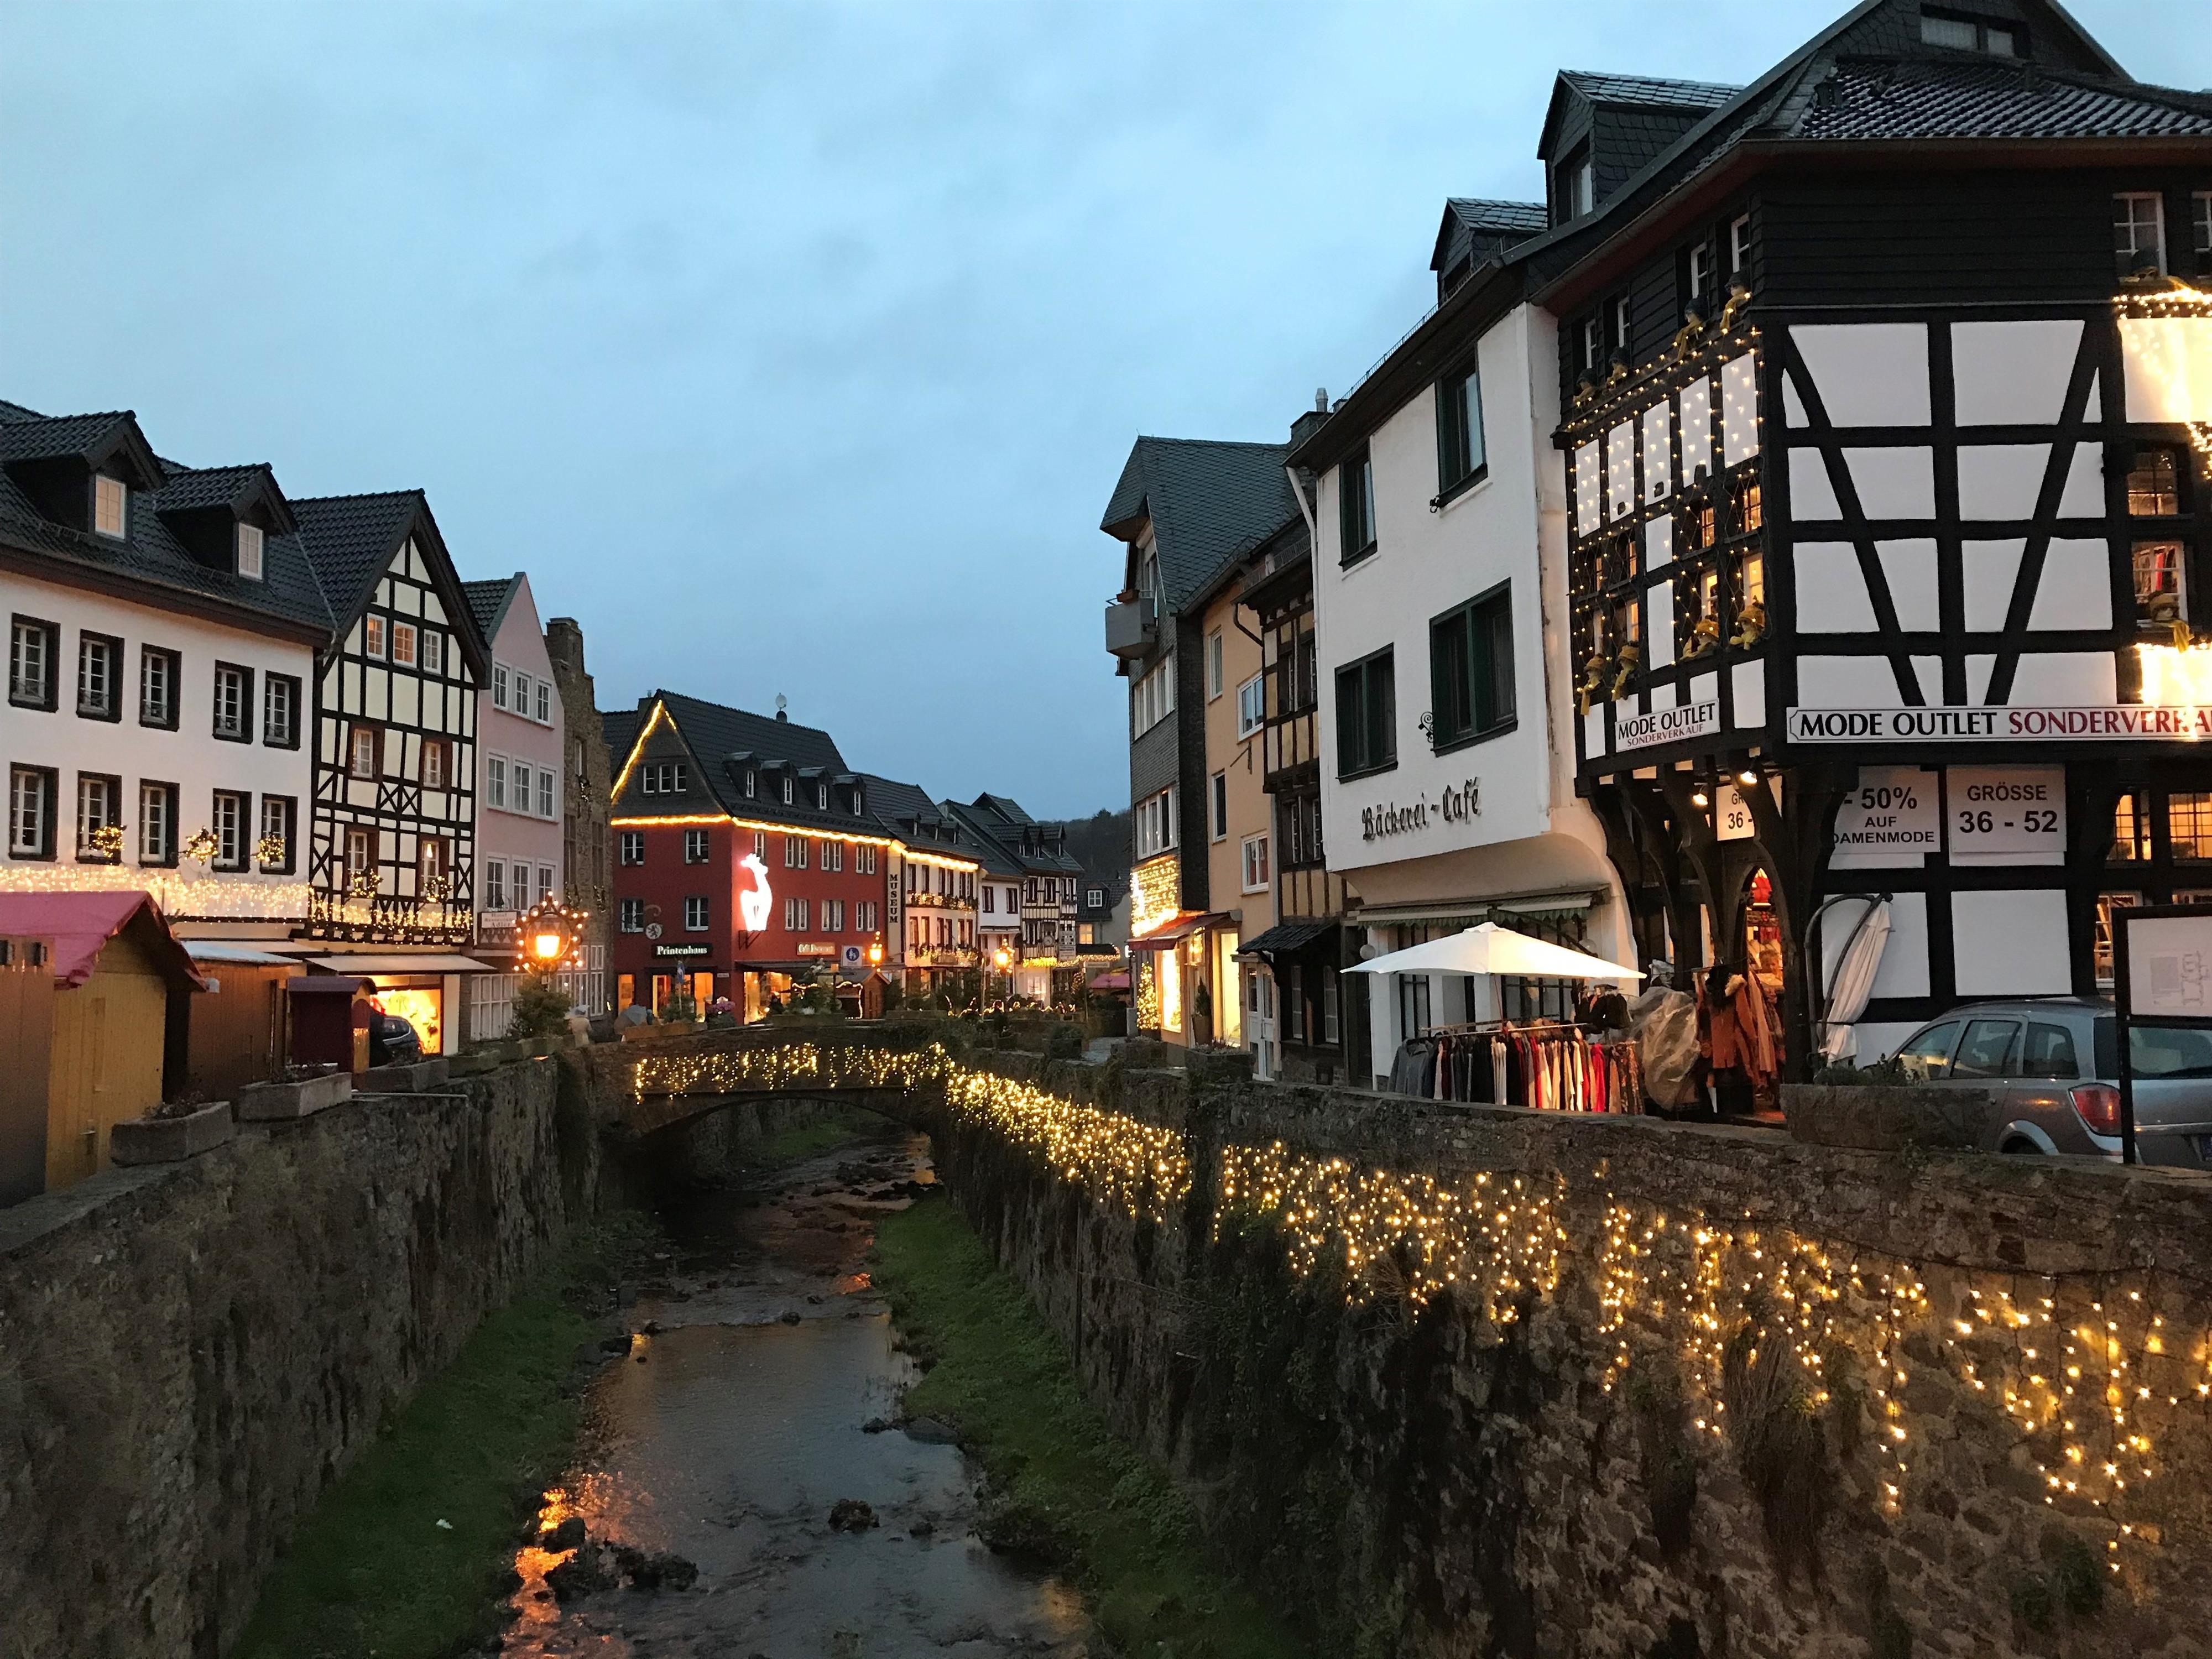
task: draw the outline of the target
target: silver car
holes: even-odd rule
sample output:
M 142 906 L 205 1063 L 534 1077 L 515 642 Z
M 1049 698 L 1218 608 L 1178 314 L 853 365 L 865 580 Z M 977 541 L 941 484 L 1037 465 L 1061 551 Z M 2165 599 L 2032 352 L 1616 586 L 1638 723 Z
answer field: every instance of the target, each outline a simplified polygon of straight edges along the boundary
M 2118 1159 L 2121 1155 L 2117 1024 L 2111 1004 L 2072 997 L 1983 1002 L 1954 1007 L 1913 1034 L 1894 1053 L 1910 1076 L 1924 1083 L 1952 1083 L 1988 1091 L 1999 1106 L 1983 1133 L 1983 1150 L 2008 1153 L 2075 1154 Z M 2145 1164 L 2212 1168 L 2212 1030 L 2131 1028 L 2134 1103 L 2139 1158 Z

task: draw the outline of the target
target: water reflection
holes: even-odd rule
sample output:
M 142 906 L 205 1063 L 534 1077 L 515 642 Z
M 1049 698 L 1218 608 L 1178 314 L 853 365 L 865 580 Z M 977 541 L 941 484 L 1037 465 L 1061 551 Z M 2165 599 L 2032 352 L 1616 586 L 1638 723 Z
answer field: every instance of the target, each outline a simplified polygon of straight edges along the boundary
M 1010 1569 L 974 1540 L 975 1474 L 959 1450 L 884 1429 L 913 1374 L 862 1264 L 878 1216 L 908 1201 L 908 1182 L 928 1178 L 926 1139 L 886 1127 L 882 1139 L 796 1166 L 756 1191 L 705 1194 L 674 1207 L 665 1218 L 682 1249 L 681 1269 L 629 1311 L 629 1324 L 659 1328 L 606 1367 L 589 1394 L 581 1465 L 544 1497 L 537 1541 L 518 1551 L 517 1615 L 504 1651 L 556 1659 L 690 1655 L 773 1659 L 888 1659 L 891 1656 L 1087 1655 L 1102 1651 L 1072 1590 Z M 608 1589 L 559 1601 L 545 1579 L 574 1558 L 574 1518 L 591 1537 L 696 1563 L 697 1584 L 684 1590 Z M 876 1523 L 854 1533 L 831 1530 L 830 1510 L 844 1498 L 870 1505 Z

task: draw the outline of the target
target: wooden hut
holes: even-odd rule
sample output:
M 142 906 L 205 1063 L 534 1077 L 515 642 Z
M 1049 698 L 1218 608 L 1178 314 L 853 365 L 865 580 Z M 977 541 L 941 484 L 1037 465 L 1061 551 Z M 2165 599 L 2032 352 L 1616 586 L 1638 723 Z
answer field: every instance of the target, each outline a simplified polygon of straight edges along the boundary
M 229 939 L 192 939 L 185 945 L 210 994 L 170 1001 L 172 1025 L 183 1025 L 184 1086 L 208 1101 L 230 1098 L 246 1084 L 283 1079 L 289 1054 L 287 983 L 306 970 L 297 961 Z M 180 1038 L 173 1029 L 170 1042 L 173 1052 Z
M 0 1164 L 25 1171 L 39 1166 L 46 1191 L 69 1186 L 105 1167 L 112 1124 L 140 1115 L 164 1098 L 166 1083 L 181 1084 L 183 1056 L 169 1052 L 170 1000 L 204 988 L 190 960 L 145 891 L 128 890 L 0 894 L 0 938 L 11 940 L 10 957 L 39 954 L 50 987 L 43 1065 L 33 1073 L 11 1045 L 6 1072 L 36 1076 L 36 1082 L 14 1077 L 0 1088 L 0 1141 L 11 1149 Z M 40 1000 L 26 986 L 18 986 L 15 1036 L 24 1054 L 36 1054 L 38 1042 L 20 1028 L 36 1015 Z M 42 1159 L 30 1156 L 34 1135 L 43 1151 Z

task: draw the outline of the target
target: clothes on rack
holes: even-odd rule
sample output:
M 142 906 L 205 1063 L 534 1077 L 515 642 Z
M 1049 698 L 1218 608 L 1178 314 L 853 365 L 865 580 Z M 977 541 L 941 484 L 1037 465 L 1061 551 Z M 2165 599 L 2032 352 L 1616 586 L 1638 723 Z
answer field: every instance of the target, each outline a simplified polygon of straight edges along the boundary
M 1393 1091 L 1432 1099 L 1526 1106 L 1541 1109 L 1590 1112 L 1641 1112 L 1644 1096 L 1642 1058 L 1632 1038 L 1592 1035 L 1577 1026 L 1544 1022 L 1501 1024 L 1435 1032 L 1402 1043 L 1390 1073 Z

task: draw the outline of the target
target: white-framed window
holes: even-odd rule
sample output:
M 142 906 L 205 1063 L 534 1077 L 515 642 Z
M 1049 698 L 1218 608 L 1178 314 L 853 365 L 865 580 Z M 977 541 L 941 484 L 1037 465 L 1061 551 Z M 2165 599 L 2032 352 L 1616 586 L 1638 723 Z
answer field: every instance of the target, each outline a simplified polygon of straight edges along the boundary
M 768 848 L 767 831 L 757 830 L 753 832 L 752 850 L 753 855 L 765 863 Z
M 1242 863 L 1243 890 L 1247 893 L 1265 890 L 1270 883 L 1268 836 L 1262 834 L 1245 838 L 1242 843 Z
M 220 738 L 241 741 L 248 740 L 248 671 L 230 665 L 216 664 L 214 677 L 214 733 Z
M 2199 257 L 2199 270 L 2203 270 L 2205 262 L 2203 256 L 2212 255 L 2212 191 L 2198 191 L 2191 193 L 2192 249 Z
M 1210 776 L 1208 795 L 1210 810 L 1209 826 L 1210 839 L 1216 842 L 1225 840 L 1227 834 L 1226 772 L 1218 771 Z
M 855 870 L 858 874 L 872 875 L 878 872 L 878 850 L 873 845 L 860 844 L 855 848 Z
M 93 837 L 95 832 L 115 823 L 118 803 L 116 782 L 107 776 L 79 773 L 76 811 L 76 855 L 80 860 L 106 859 L 95 850 Z
M 492 677 L 492 696 L 495 707 L 503 710 L 509 708 L 509 690 L 510 671 L 505 664 L 494 662 Z
M 370 872 L 374 864 L 375 832 L 362 827 L 352 827 L 346 830 L 344 836 L 344 860 L 349 877 L 354 877 Z
M 355 779 L 374 780 L 379 775 L 380 733 L 376 726 L 357 722 L 350 727 L 349 735 L 348 763 L 349 775 Z
M 1256 674 L 1237 689 L 1237 736 L 1240 742 L 1259 732 L 1265 721 L 1264 675 Z
M 296 741 L 298 683 L 289 677 L 272 673 L 264 677 L 264 744 L 270 746 L 289 747 Z
M 996 889 L 988 884 L 982 888 L 981 901 L 981 912 L 988 915 L 995 913 Z
M 708 930 L 709 902 L 706 896 L 687 896 L 684 902 L 684 929 L 689 932 L 704 932 Z
M 534 718 L 541 724 L 550 726 L 553 723 L 551 710 L 551 700 L 552 688 L 549 681 L 540 678 L 534 684 Z
M 495 859 L 487 860 L 484 866 L 483 908 L 493 912 L 509 908 L 507 891 L 506 866 L 503 861 Z
M 557 816 L 555 790 L 556 775 L 553 768 L 541 767 L 537 769 L 536 779 L 537 815 L 550 821 Z
M 757 774 L 756 769 L 747 769 L 744 774 L 743 788 L 744 795 L 748 798 L 756 798 L 757 791 Z
M 1134 811 L 1137 854 L 1139 859 L 1151 857 L 1172 848 L 1176 844 L 1176 819 L 1175 787 L 1171 786 L 1139 802 Z M 1014 890 L 1009 888 L 1011 910 Z
M 419 641 L 421 672 L 427 676 L 443 676 L 445 662 L 445 635 L 435 629 L 425 628 L 421 633 Z
M 176 697 L 177 659 L 168 652 L 149 646 L 142 650 L 140 724 L 165 729 L 177 724 Z
M 1700 242 L 1689 249 L 1687 268 L 1688 301 L 1693 305 L 1704 299 L 1711 285 L 1711 253 L 1706 243 Z
M 426 789 L 442 791 L 449 787 L 451 748 L 447 739 L 432 738 L 422 741 L 421 765 L 422 782 Z
M 46 769 L 18 766 L 11 769 L 9 810 L 9 851 L 15 857 L 42 858 L 52 857 L 55 774 Z
M 623 830 L 617 834 L 617 858 L 621 866 L 641 866 L 645 863 L 645 837 L 642 830 Z
M 827 782 L 817 782 L 816 789 L 817 801 L 817 810 L 827 811 L 830 807 L 830 790 Z
M 618 902 L 618 930 L 625 933 L 641 933 L 645 927 L 645 902 L 641 897 L 624 897 Z
M 387 628 L 386 617 L 372 614 L 366 617 L 363 623 L 363 650 L 366 656 L 373 659 L 383 659 L 387 654 Z
M 127 534 L 128 489 L 121 480 L 106 474 L 98 474 L 94 477 L 94 528 L 100 535 L 118 540 Z
M 1132 737 L 1141 735 L 1175 710 L 1175 658 L 1171 653 L 1142 677 L 1131 687 Z
M 783 803 L 787 805 L 794 803 L 794 780 L 787 775 L 781 781 L 781 797 Z
M 783 926 L 787 932 L 797 933 L 808 931 L 808 902 L 803 898 L 786 897 L 783 909 Z
M 237 871 L 245 868 L 246 851 L 247 797 L 241 792 L 218 790 L 213 793 L 213 821 L 211 826 L 216 842 L 213 860 L 214 868 L 226 871 Z
M 264 566 L 264 532 L 259 526 L 248 523 L 240 523 L 236 527 L 235 573 L 242 578 L 258 580 L 263 579 Z
M 416 666 L 418 631 L 414 623 L 395 620 L 392 624 L 390 636 L 390 659 L 396 665 L 410 667 Z
M 53 694 L 53 663 L 57 631 L 52 624 L 17 617 L 11 626 L 9 701 L 14 703 L 42 708 L 51 706 Z
M 105 720 L 113 717 L 117 709 L 117 688 L 121 652 L 120 642 L 106 636 L 86 633 L 80 635 L 79 676 L 77 691 L 77 713 L 82 716 Z
M 485 799 L 487 806 L 502 810 L 506 808 L 507 798 L 507 762 L 504 757 L 493 755 L 486 757 L 485 771 Z
M 687 864 L 703 864 L 708 862 L 709 855 L 709 841 L 708 831 L 703 828 L 685 829 L 684 838 L 684 861 Z
M 256 847 L 263 871 L 270 872 L 289 872 L 294 866 L 295 818 L 295 802 L 289 797 L 265 795 L 261 798 L 260 819 L 260 836 Z
M 1208 634 L 1206 643 L 1206 697 L 1211 701 L 1221 696 L 1224 690 L 1224 641 L 1222 630 L 1215 629 Z
M 531 677 L 520 670 L 514 670 L 511 688 L 511 711 L 521 717 L 528 718 L 531 711 L 532 685 Z
M 833 933 L 843 931 L 845 902 L 840 899 L 826 899 L 822 902 L 822 931 Z
M 1731 277 L 1742 277 L 1747 274 L 1751 240 L 1751 217 L 1747 214 L 1736 217 L 1731 223 L 1729 229 L 1729 267 Z
M 862 901 L 855 904 L 855 931 L 862 933 L 873 933 L 879 927 L 878 906 L 874 901 Z
M 555 895 L 555 869 L 550 864 L 542 864 L 538 866 L 537 897 L 540 902 L 551 900 Z
M 842 872 L 844 866 L 844 843 L 833 840 L 825 840 L 822 844 L 821 868 L 826 871 Z
M 648 762 L 639 768 L 640 787 L 642 793 L 684 793 L 688 788 L 688 775 L 685 764 L 683 761 Z
M 2166 270 L 2163 216 L 2163 198 L 2159 192 L 2119 192 L 2113 197 L 2114 249 L 2117 267 L 2123 276 L 2147 268 L 2163 274 Z
M 526 815 L 532 809 L 533 779 L 533 769 L 529 763 L 518 758 L 510 761 L 511 787 L 510 810 Z
M 1104 908 L 1104 890 L 1094 887 L 1088 890 L 1087 907 L 1094 910 Z
M 142 781 L 139 790 L 139 862 L 147 865 L 165 865 L 174 861 L 175 787 L 165 783 Z
M 1321 1000 L 1323 1042 L 1334 1044 L 1340 1040 L 1340 1004 L 1338 971 L 1334 967 L 1324 966 L 1322 970 Z

